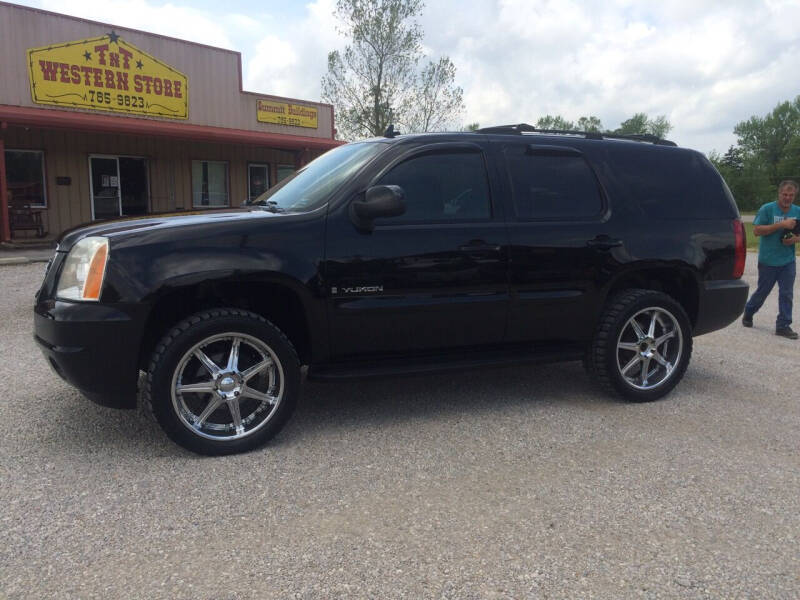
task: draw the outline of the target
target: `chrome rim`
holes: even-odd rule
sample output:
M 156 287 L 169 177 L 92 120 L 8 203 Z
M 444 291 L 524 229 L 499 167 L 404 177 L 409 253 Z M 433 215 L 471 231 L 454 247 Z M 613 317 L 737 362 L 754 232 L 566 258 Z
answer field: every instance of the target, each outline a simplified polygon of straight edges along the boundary
M 194 346 L 183 355 L 173 375 L 171 390 L 173 407 L 181 422 L 195 434 L 208 439 L 226 441 L 240 439 L 253 434 L 269 422 L 280 404 L 284 391 L 284 376 L 281 364 L 274 352 L 262 341 L 246 334 L 230 332 L 209 337 Z
M 676 318 L 668 311 L 659 307 L 649 307 L 638 312 L 630 318 L 622 329 L 617 341 L 616 359 L 618 371 L 629 386 L 641 390 L 649 390 L 664 384 L 672 375 L 681 358 L 683 350 L 683 338 L 680 326 Z

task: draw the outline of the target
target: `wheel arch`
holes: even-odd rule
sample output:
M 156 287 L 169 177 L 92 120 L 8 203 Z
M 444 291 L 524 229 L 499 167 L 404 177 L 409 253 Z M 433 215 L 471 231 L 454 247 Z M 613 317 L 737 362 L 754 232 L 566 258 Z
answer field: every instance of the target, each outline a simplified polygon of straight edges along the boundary
M 687 265 L 642 265 L 627 270 L 619 274 L 607 285 L 604 296 L 606 302 L 627 289 L 644 289 L 662 292 L 672 297 L 682 306 L 690 321 L 693 328 L 696 324 L 699 312 L 699 281 L 696 271 Z
M 288 281 L 284 278 L 237 279 L 225 278 L 221 279 L 208 279 L 183 285 L 164 286 L 151 300 L 151 306 L 145 324 L 139 355 L 139 368 L 146 368 L 147 362 L 160 338 L 174 325 L 191 314 L 204 310 L 227 307 L 244 309 L 256 313 L 274 324 L 289 338 L 296 350 L 302 364 L 311 364 L 321 347 L 326 347 L 324 319 L 307 289 L 298 282 Z

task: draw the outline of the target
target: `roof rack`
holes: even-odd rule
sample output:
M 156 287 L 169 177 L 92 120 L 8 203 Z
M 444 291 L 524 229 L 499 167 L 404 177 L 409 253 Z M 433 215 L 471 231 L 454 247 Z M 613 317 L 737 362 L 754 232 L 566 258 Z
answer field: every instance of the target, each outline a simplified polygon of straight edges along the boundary
M 400 135 L 401 131 L 395 130 L 393 124 L 390 123 L 385 130 L 383 134 L 383 137 L 392 138 L 397 137 L 395 136 Z
M 630 140 L 651 143 L 655 145 L 673 146 L 677 146 L 677 143 L 648 134 L 629 134 L 631 135 L 571 130 L 549 129 L 540 129 L 524 123 L 519 124 L 506 125 L 483 128 L 475 130 L 475 133 L 490 134 L 496 133 L 501 134 L 511 134 L 522 135 L 526 133 L 534 133 L 564 135 L 578 135 L 582 136 L 586 139 L 593 139 L 597 140 L 609 138 Z

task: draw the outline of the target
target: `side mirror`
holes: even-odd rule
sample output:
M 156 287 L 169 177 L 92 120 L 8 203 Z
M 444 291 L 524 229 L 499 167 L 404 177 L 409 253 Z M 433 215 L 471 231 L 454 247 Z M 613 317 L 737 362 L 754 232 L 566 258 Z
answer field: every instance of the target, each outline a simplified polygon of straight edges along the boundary
M 354 200 L 350 206 L 350 218 L 358 229 L 364 231 L 372 231 L 374 227 L 373 221 L 378 218 L 394 217 L 404 214 L 406 209 L 404 199 L 405 195 L 401 187 L 394 185 L 380 185 L 371 187 L 366 192 L 363 200 Z

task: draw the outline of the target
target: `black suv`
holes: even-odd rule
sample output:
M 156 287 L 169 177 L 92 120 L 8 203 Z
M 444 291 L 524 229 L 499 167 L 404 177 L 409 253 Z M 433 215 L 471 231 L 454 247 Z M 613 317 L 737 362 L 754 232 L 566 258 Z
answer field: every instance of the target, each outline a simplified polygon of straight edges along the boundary
M 749 288 L 741 279 L 745 259 L 745 235 L 734 200 L 720 175 L 703 155 L 657 138 L 619 139 L 592 133 L 539 131 L 523 124 L 455 134 L 395 135 L 341 146 L 320 157 L 245 208 L 95 224 L 64 235 L 35 300 L 35 338 L 55 371 L 91 399 L 106 406 L 135 407 L 140 370 L 147 373 L 142 398 L 171 439 L 201 454 L 226 454 L 255 448 L 279 432 L 296 406 L 303 364 L 309 378 L 324 379 L 417 372 L 521 361 L 580 360 L 604 389 L 634 401 L 654 400 L 670 391 L 681 380 L 691 357 L 692 337 L 727 326 L 742 312 Z

